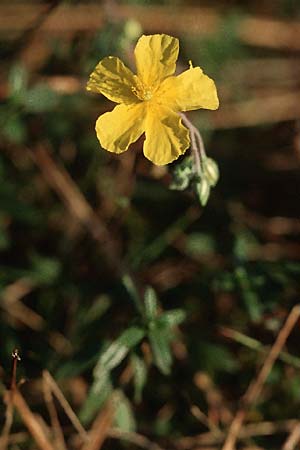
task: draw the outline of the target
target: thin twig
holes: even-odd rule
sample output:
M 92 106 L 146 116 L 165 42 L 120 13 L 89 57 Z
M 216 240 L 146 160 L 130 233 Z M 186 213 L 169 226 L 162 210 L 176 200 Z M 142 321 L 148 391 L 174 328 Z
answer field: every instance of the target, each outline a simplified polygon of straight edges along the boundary
M 19 354 L 17 349 L 15 349 L 12 354 L 13 359 L 12 364 L 11 384 L 8 399 L 8 409 L 9 409 L 6 422 L 4 426 L 4 432 L 2 435 L 3 439 L 1 445 L 1 450 L 5 450 L 7 447 L 10 429 L 12 424 L 14 407 L 16 408 L 23 422 L 26 426 L 36 442 L 37 446 L 42 450 L 55 450 L 47 438 L 44 431 L 39 422 L 28 406 L 26 402 L 20 393 L 17 387 L 16 370 L 17 372 L 17 364 L 20 359 Z
M 224 15 L 220 14 L 216 8 L 192 7 L 175 8 L 171 6 L 151 5 L 129 5 L 125 3 L 118 4 L 114 14 L 121 21 L 131 18 L 138 21 L 147 33 L 155 32 L 159 29 L 162 33 L 176 34 L 189 33 L 197 36 L 210 35 L 218 31 L 224 20 Z M 236 31 L 238 36 L 244 43 L 256 46 L 286 50 L 300 50 L 300 26 L 299 21 L 290 21 L 276 20 L 272 18 L 255 16 L 246 16 L 239 21 Z M 85 4 L 63 4 L 41 25 L 42 38 L 47 39 L 51 33 L 56 34 L 98 31 L 100 27 L 104 25 L 107 13 L 99 2 Z M 44 11 L 44 4 L 29 4 L 25 2 L 16 4 L 12 2 L 2 5 L 0 11 L 0 29 L 8 35 L 16 30 L 23 30 L 27 27 L 28 23 Z M 11 20 L 6 20 L 8 16 Z M 68 16 L 68 21 L 64 20 Z
M 82 448 L 82 450 L 100 450 L 104 442 L 108 435 L 109 429 L 112 423 L 114 415 L 114 409 L 111 401 L 110 400 L 100 412 L 94 421 L 91 428 L 89 432 L 89 440 Z
M 257 376 L 250 384 L 244 396 L 241 408 L 237 412 L 232 422 L 228 432 L 227 438 L 223 447 L 222 450 L 234 450 L 237 438 L 247 413 L 251 405 L 253 405 L 257 400 L 260 394 L 264 384 L 287 339 L 298 320 L 300 315 L 300 305 L 296 305 L 290 313 L 284 325 L 278 335 L 262 367 Z
M 294 450 L 299 443 L 300 441 L 300 423 L 298 422 L 292 430 L 283 445 L 282 450 Z
M 8 445 L 10 432 L 12 425 L 13 421 L 14 407 L 14 396 L 16 388 L 16 378 L 17 364 L 19 360 L 20 362 L 20 357 L 17 349 L 15 349 L 12 354 L 12 366 L 11 377 L 10 388 L 6 396 L 7 407 L 6 410 L 5 421 L 1 435 L 0 440 L 0 450 L 5 450 Z
M 226 104 L 219 110 L 214 112 L 214 113 L 211 117 L 211 122 L 214 128 L 223 129 L 229 129 L 239 127 L 247 127 L 256 126 L 263 123 L 274 123 L 284 121 L 299 119 L 300 117 L 300 106 L 298 101 L 295 100 L 299 98 L 300 92 L 299 90 L 294 89 L 286 92 L 259 97 L 250 98 L 244 101 L 235 102 L 231 104 Z
M 44 430 L 36 416 L 29 408 L 25 400 L 17 388 L 14 393 L 13 399 L 14 405 L 20 416 L 23 422 L 28 429 L 30 433 L 34 439 L 38 447 L 42 450 L 56 450 L 49 439 L 45 434 Z
M 21 323 L 36 331 L 40 331 L 45 327 L 46 323 L 43 317 L 27 306 L 21 301 L 22 298 L 32 292 L 36 284 L 31 280 L 27 278 L 21 278 L 5 287 L 1 293 L 1 300 L 0 305 L 7 315 L 15 321 L 13 322 Z M 71 346 L 70 342 L 60 333 L 51 331 L 49 334 L 49 343 L 57 352 L 66 354 L 69 353 Z
M 17 59 L 16 57 L 20 51 L 24 48 L 37 32 L 43 25 L 49 16 L 55 9 L 59 5 L 61 0 L 53 0 L 48 4 L 46 9 L 43 7 L 38 14 L 34 18 L 33 23 L 27 28 L 23 30 L 21 34 L 16 41 L 14 41 L 13 45 L 8 47 L 9 48 L 4 47 L 1 51 L 1 60 L 8 57 Z
M 59 450 L 66 450 L 66 446 L 63 433 L 58 418 L 57 412 L 54 403 L 51 389 L 51 385 L 49 384 L 49 380 L 47 376 L 45 376 L 45 371 L 43 374 L 43 389 L 45 401 L 49 414 L 51 422 L 51 428 L 53 431 L 55 442 L 55 447 Z
M 206 399 L 208 407 L 208 416 L 211 422 L 216 425 L 220 423 L 227 427 L 232 420 L 232 414 L 223 395 L 214 383 L 210 376 L 205 372 L 200 371 L 195 374 L 194 378 L 194 382 L 198 389 L 202 391 Z
M 46 380 L 52 391 L 55 396 L 59 402 L 76 430 L 79 434 L 83 442 L 88 441 L 88 434 L 82 425 L 77 416 L 74 412 L 72 408 L 59 387 L 56 382 L 51 375 L 46 369 L 43 374 L 44 379 Z
M 298 419 L 288 419 L 290 420 L 271 422 L 272 421 L 267 421 L 252 423 L 242 426 L 237 439 L 240 441 L 258 436 L 267 436 L 285 433 L 292 432 L 299 423 Z M 210 431 L 193 436 L 182 437 L 175 442 L 177 448 L 181 450 L 186 450 L 200 446 L 210 445 L 221 445 L 225 441 L 226 437 L 225 430 L 218 433 Z
M 11 306 L 16 302 L 23 298 L 25 296 L 32 292 L 32 291 L 34 287 L 34 282 L 31 280 L 27 278 L 20 278 L 15 281 L 7 286 L 2 290 L 1 295 L 2 299 L 1 304 L 4 302 L 9 306 Z
M 196 419 L 210 430 L 210 432 L 214 433 L 218 435 L 221 431 L 219 427 L 211 420 L 209 416 L 208 416 L 196 405 L 192 405 L 190 409 L 191 412 Z
M 44 144 L 37 147 L 31 154 L 35 162 L 39 167 L 49 184 L 64 202 L 68 210 L 77 221 L 86 227 L 96 241 L 100 244 L 100 248 L 108 263 L 115 271 L 120 272 L 120 258 L 119 253 L 108 229 L 105 223 L 95 213 L 66 170 L 55 162 Z
M 126 432 L 121 430 L 117 428 L 111 428 L 108 433 L 109 437 L 126 441 L 146 450 L 165 450 L 157 444 L 153 442 L 143 435 L 133 432 Z
M 268 346 L 264 346 L 261 342 L 238 331 L 225 327 L 220 327 L 220 334 L 253 350 L 262 353 L 267 354 L 269 350 Z M 297 357 L 285 351 L 281 351 L 278 357 L 281 361 L 294 367 L 300 369 L 300 358 Z

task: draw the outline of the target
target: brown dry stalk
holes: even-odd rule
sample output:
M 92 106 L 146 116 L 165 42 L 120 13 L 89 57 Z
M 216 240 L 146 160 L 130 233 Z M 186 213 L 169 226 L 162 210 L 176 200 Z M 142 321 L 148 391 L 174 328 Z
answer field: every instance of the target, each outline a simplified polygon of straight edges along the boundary
M 47 149 L 47 144 L 37 146 L 31 154 L 35 162 L 38 166 L 49 184 L 63 201 L 67 209 L 78 222 L 86 227 L 92 236 L 100 245 L 101 250 L 111 267 L 116 271 L 120 271 L 120 259 L 117 249 L 108 229 L 105 224 L 95 213 L 66 170 L 62 166 L 55 162 Z
M 300 441 L 300 422 L 298 421 L 297 423 L 291 431 L 284 444 L 283 445 L 282 450 L 294 450 Z M 299 446 L 297 447 L 298 449 L 299 447 Z
M 238 440 L 242 440 L 252 438 L 256 436 L 268 436 L 283 433 L 291 433 L 300 422 L 296 419 L 288 419 L 290 420 L 276 421 L 275 422 L 267 421 L 259 422 L 243 425 L 239 433 Z M 199 434 L 195 436 L 188 436 L 180 438 L 176 442 L 176 448 L 183 450 L 193 449 L 198 446 L 213 445 L 221 445 L 225 441 L 226 437 L 225 431 L 218 432 L 217 434 L 215 430 Z
M 75 429 L 76 429 L 82 440 L 84 442 L 88 440 L 88 435 L 86 431 L 79 420 L 77 416 L 74 412 L 72 408 L 59 387 L 54 379 L 46 369 L 43 373 L 43 378 L 50 388 L 52 392 L 59 402 L 68 418 L 69 418 Z
M 12 366 L 11 375 L 10 388 L 5 394 L 7 407 L 6 408 L 5 422 L 3 428 L 0 439 L 0 450 L 5 450 L 8 445 L 10 432 L 12 425 L 13 421 L 14 407 L 14 396 L 16 389 L 16 383 L 17 365 L 20 360 L 19 352 L 16 348 L 12 353 Z
M 30 433 L 34 439 L 38 447 L 42 450 L 57 450 L 52 446 L 51 442 L 46 435 L 41 425 L 36 416 L 32 412 L 29 408 L 25 400 L 17 388 L 13 394 L 13 403 L 21 418 L 23 422 L 28 429 Z
M 145 32 L 150 33 L 159 30 L 163 33 L 174 33 L 181 34 L 187 32 L 198 36 L 210 34 L 217 31 L 223 21 L 222 15 L 215 8 L 187 7 L 150 6 L 118 4 L 113 10 L 114 20 L 124 21 L 130 18 L 138 21 Z M 283 49 L 300 50 L 300 22 L 274 20 L 264 17 L 249 16 L 240 19 L 237 29 L 237 34 L 242 41 L 250 45 Z M 88 5 L 69 5 L 63 4 L 56 8 L 48 18 L 41 24 L 40 29 L 46 37 L 49 34 L 75 33 L 81 31 L 89 32 L 99 30 L 105 23 L 108 17 L 108 11 L 95 2 Z M 37 17 L 45 12 L 45 5 L 39 4 L 32 5 L 23 3 L 15 5 L 2 5 L 0 9 L 0 30 L 13 37 L 27 28 L 31 28 Z M 68 16 L 68 22 L 64 18 Z
M 21 278 L 5 287 L 1 294 L 1 306 L 8 314 L 22 323 L 35 330 L 40 330 L 43 326 L 44 322 L 41 316 L 40 316 L 22 303 L 20 301 L 23 297 L 31 293 L 34 288 L 34 283 L 30 280 L 26 278 Z
M 215 128 L 224 129 L 239 127 L 255 126 L 262 123 L 277 122 L 299 119 L 300 117 L 300 107 L 298 99 L 300 95 L 300 90 L 288 91 L 287 92 L 260 97 L 256 97 L 242 102 L 238 102 L 231 104 L 224 105 L 211 116 L 211 122 Z
M 1 299 L 0 306 L 8 316 L 9 320 L 14 324 L 18 322 L 25 325 L 35 331 L 41 331 L 45 325 L 45 319 L 42 317 L 33 310 L 21 302 L 21 299 L 33 291 L 35 287 L 35 283 L 31 280 L 26 278 L 20 278 L 4 288 L 1 294 Z M 70 350 L 71 344 L 61 333 L 52 331 L 49 335 L 49 344 L 59 353 L 68 354 Z
M 7 286 L 3 290 L 1 294 L 2 300 L 6 303 L 11 306 L 16 302 L 31 292 L 34 287 L 34 283 L 30 280 L 26 278 L 19 278 L 19 279 L 15 281 Z
M 51 423 L 51 427 L 53 431 L 55 446 L 57 450 L 66 450 L 66 447 L 63 432 L 59 422 L 57 412 L 55 406 L 51 389 L 48 379 L 44 371 L 43 376 L 43 382 L 42 384 L 45 402 L 49 413 Z
M 133 432 L 129 432 L 123 431 L 117 428 L 111 428 L 108 433 L 108 436 L 112 438 L 119 439 L 134 444 L 134 445 L 147 450 L 165 450 L 157 444 L 151 441 L 145 436 L 138 433 Z M 200 450 L 204 450 L 206 449 L 202 449 Z
M 284 325 L 280 331 L 261 369 L 255 379 L 250 384 L 243 398 L 242 405 L 236 414 L 229 429 L 227 437 L 222 450 L 234 450 L 235 448 L 236 442 L 247 413 L 249 409 L 257 400 L 262 390 L 264 384 L 287 339 L 298 320 L 300 315 L 300 305 L 296 305 L 291 311 Z
M 89 434 L 89 439 L 86 443 L 82 448 L 82 450 L 100 450 L 104 442 L 108 435 L 108 432 L 113 420 L 114 416 L 114 409 L 111 401 L 109 401 L 99 413 L 93 423 L 91 429 L 88 434 Z
M 12 392 L 8 390 L 5 394 L 4 400 L 6 403 L 5 421 L 0 438 L 0 450 L 6 450 L 8 446 L 10 432 L 13 421 L 13 416 L 14 410 L 12 398 Z
M 236 330 L 226 327 L 220 327 L 219 331 L 221 335 L 253 350 L 260 353 L 267 354 L 269 350 L 269 347 L 265 346 L 259 341 L 244 334 Z M 285 351 L 281 351 L 279 355 L 278 354 L 278 359 L 298 369 L 300 368 L 300 358 L 297 357 Z

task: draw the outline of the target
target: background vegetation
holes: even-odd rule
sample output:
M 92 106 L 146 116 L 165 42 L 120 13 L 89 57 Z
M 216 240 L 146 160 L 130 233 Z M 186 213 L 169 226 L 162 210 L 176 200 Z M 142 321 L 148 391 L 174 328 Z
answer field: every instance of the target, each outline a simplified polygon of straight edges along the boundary
M 292 309 L 299 301 L 300 245 L 299 235 L 300 193 L 300 2 L 291 0 L 185 2 L 157 1 L 90 2 L 73 1 L 0 3 L 1 64 L 0 95 L 0 253 L 0 344 L 2 448 L 21 449 L 179 449 L 233 449 L 237 439 L 239 448 L 295 449 L 299 438 L 300 369 L 298 308 Z M 173 34 L 181 40 L 179 69 L 186 69 L 190 58 L 217 82 L 221 106 L 218 112 L 194 112 L 188 116 L 203 134 L 208 155 L 217 160 L 221 176 L 204 209 L 192 189 L 176 191 L 169 188 L 182 160 L 164 168 L 152 166 L 142 155 L 140 143 L 132 150 L 118 157 L 100 150 L 93 126 L 98 115 L 113 106 L 102 97 L 89 94 L 84 90 L 89 73 L 103 56 L 116 55 L 133 65 L 132 51 L 139 36 L 156 32 Z M 22 356 L 17 368 L 19 388 L 15 388 L 11 354 L 16 347 Z M 243 414 L 235 440 L 231 425 L 239 413 Z M 260 379 L 257 375 L 262 366 L 266 369 Z M 16 392 L 14 398 L 8 394 L 7 387 Z

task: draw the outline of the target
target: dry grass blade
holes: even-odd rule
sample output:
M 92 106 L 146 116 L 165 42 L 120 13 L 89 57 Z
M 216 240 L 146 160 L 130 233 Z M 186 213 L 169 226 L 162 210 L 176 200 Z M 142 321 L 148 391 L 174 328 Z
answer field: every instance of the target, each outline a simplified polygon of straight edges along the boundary
M 44 371 L 43 375 L 44 379 L 47 383 L 53 393 L 61 405 L 65 413 L 79 434 L 83 442 L 88 441 L 88 435 L 85 429 L 84 429 L 77 416 L 74 412 L 68 401 L 66 399 L 64 395 L 51 375 L 48 371 Z
M 31 292 L 34 287 L 34 283 L 30 280 L 26 278 L 19 278 L 19 279 L 15 281 L 7 286 L 3 290 L 1 294 L 2 298 L 2 302 L 0 303 L 4 302 L 8 305 L 11 306 L 16 302 L 18 301 Z
M 256 402 L 264 384 L 272 368 L 293 328 L 299 319 L 300 313 L 300 305 L 296 305 L 290 313 L 284 325 L 278 335 L 276 340 L 267 356 L 261 369 L 256 378 L 250 384 L 244 396 L 242 405 L 235 416 L 231 424 L 226 441 L 223 447 L 223 450 L 235 450 L 236 441 L 245 418 L 247 412 L 251 405 L 252 405 Z
M 23 431 L 15 433 L 11 433 L 9 437 L 9 445 L 13 446 L 16 445 L 21 444 L 28 440 L 28 433 L 25 429 L 25 431 Z
M 269 436 L 279 434 L 292 432 L 299 422 L 296 418 L 284 421 L 274 421 L 276 422 L 267 421 L 252 423 L 242 426 L 239 433 L 238 438 L 239 441 L 259 436 Z M 214 431 L 210 431 L 194 436 L 188 436 L 178 439 L 176 443 L 176 448 L 183 450 L 194 449 L 198 446 L 203 447 L 201 446 L 220 445 L 226 440 L 226 433 L 223 431 L 217 433 Z
M 2 5 L 0 11 L 0 31 L 8 37 L 29 28 L 31 23 L 38 20 L 38 16 L 45 16 L 48 20 L 43 20 L 40 27 L 41 32 L 41 38 L 48 38 L 49 33 L 54 34 L 88 32 L 102 28 L 107 18 L 107 14 L 102 5 L 95 3 L 72 5 L 63 4 L 57 7 L 48 18 L 45 5 L 39 4 L 30 5 L 24 2 L 17 5 Z M 147 34 L 159 30 L 164 33 L 184 33 L 188 32 L 198 36 L 210 34 L 216 31 L 222 22 L 223 17 L 215 8 L 193 7 L 176 7 L 153 5 L 118 5 L 114 9 L 114 19 L 122 21 L 130 18 L 138 21 Z M 261 47 L 300 50 L 300 26 L 299 21 L 289 22 L 281 20 L 276 20 L 258 16 L 248 16 L 241 20 L 237 32 L 240 39 L 247 44 Z M 67 22 L 64 17 L 70 18 Z M 181 20 L 177 21 L 179 16 Z
M 109 437 L 126 441 L 146 450 L 165 450 L 157 444 L 151 441 L 146 437 L 145 436 L 138 433 L 132 432 L 126 432 L 116 428 L 111 428 L 108 433 Z
M 12 398 L 12 393 L 9 391 L 7 391 L 4 400 L 6 403 L 5 422 L 2 431 L 0 439 L 0 450 L 6 450 L 8 446 L 10 432 L 13 421 L 13 414 L 14 410 Z
M 20 278 L 6 287 L 1 294 L 1 306 L 12 318 L 16 319 L 22 323 L 35 330 L 42 330 L 44 323 L 43 318 L 26 306 L 20 301 L 23 297 L 31 293 L 34 288 L 34 284 L 31 280 L 24 278 Z
M 226 327 L 221 327 L 219 331 L 221 335 L 255 351 L 264 354 L 268 354 L 269 348 L 265 346 L 259 341 L 240 332 Z M 299 358 L 284 351 L 281 351 L 278 357 L 280 360 L 298 369 L 300 368 L 300 358 Z
M 49 414 L 51 422 L 51 427 L 53 431 L 55 443 L 56 450 L 66 450 L 66 447 L 63 432 L 60 425 L 58 418 L 57 412 L 54 403 L 51 388 L 49 384 L 48 379 L 45 375 L 45 371 L 43 374 L 43 389 L 45 401 Z
M 50 441 L 46 435 L 40 423 L 32 412 L 29 408 L 25 400 L 19 391 L 16 389 L 13 395 L 13 403 L 21 418 L 23 422 L 28 429 L 30 433 L 34 439 L 38 447 L 42 450 L 56 450 L 52 445 Z
M 6 393 L 6 403 L 7 405 L 4 424 L 0 439 L 0 450 L 4 450 L 7 448 L 9 441 L 9 436 L 13 421 L 14 407 L 14 397 L 16 389 L 16 381 L 17 365 L 20 360 L 19 352 L 16 348 L 12 354 L 12 367 L 11 376 L 10 389 Z
M 48 183 L 63 201 L 66 207 L 72 215 L 80 224 L 85 226 L 93 237 L 100 245 L 101 250 L 106 257 L 107 261 L 114 270 L 119 270 L 120 259 L 114 242 L 107 227 L 95 213 L 66 170 L 55 162 L 46 148 L 46 145 L 40 145 L 31 154 L 35 162 L 39 167 Z
M 300 424 L 298 421 L 297 423 L 293 429 L 292 430 L 285 442 L 282 448 L 282 450 L 294 450 L 295 448 L 299 448 L 300 436 Z
M 31 293 L 36 286 L 32 280 L 25 278 L 20 278 L 4 288 L 1 294 L 1 301 L 0 305 L 7 315 L 11 324 L 20 323 L 36 331 L 42 331 L 46 323 L 43 317 L 38 314 L 33 310 L 24 304 L 21 300 L 23 297 Z M 69 352 L 71 346 L 70 343 L 61 333 L 53 331 L 49 336 L 49 344 L 59 353 L 65 354 Z
M 89 432 L 89 440 L 82 448 L 82 450 L 100 450 L 104 442 L 108 435 L 108 431 L 112 423 L 114 415 L 114 410 L 111 402 L 108 402 L 104 408 L 100 412 L 93 423 L 90 431 Z
M 300 108 L 298 100 L 300 92 L 296 90 L 267 96 L 262 97 L 264 98 L 256 97 L 248 100 L 225 105 L 218 111 L 216 111 L 212 118 L 213 124 L 215 128 L 223 129 L 239 127 L 249 127 L 258 125 L 264 123 L 271 123 L 299 119 L 300 117 Z

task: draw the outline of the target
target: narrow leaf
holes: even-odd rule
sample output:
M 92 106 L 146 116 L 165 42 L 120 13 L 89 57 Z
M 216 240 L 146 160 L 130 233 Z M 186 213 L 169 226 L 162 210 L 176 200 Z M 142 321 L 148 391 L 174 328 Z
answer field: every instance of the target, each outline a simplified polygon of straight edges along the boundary
M 133 326 L 124 331 L 119 338 L 114 341 L 102 354 L 94 370 L 94 376 L 96 377 L 99 370 L 102 372 L 103 368 L 108 371 L 112 370 L 115 367 L 124 359 L 130 349 L 137 345 L 141 341 L 145 334 L 144 330 L 139 327 Z
M 98 377 L 94 382 L 90 390 L 83 406 L 81 409 L 79 416 L 80 420 L 85 424 L 90 422 L 96 413 L 101 407 L 109 397 L 113 390 L 112 384 L 110 380 L 110 376 L 108 372 L 104 370 L 102 370 Z
M 114 395 L 114 402 L 116 410 L 115 413 L 115 425 L 119 428 L 124 432 L 134 432 L 136 429 L 136 424 L 132 408 L 130 402 L 122 391 L 116 391 Z
M 160 330 L 157 326 L 150 328 L 150 330 L 148 334 L 153 355 L 155 363 L 162 373 L 166 375 L 170 374 L 170 370 L 172 362 L 172 355 L 170 349 L 169 338 L 164 330 Z
M 153 288 L 149 286 L 148 286 L 145 292 L 145 308 L 146 316 L 148 320 L 153 320 L 157 315 L 157 309 L 158 305 L 157 304 L 157 297 L 155 292 Z
M 134 390 L 135 388 L 134 396 L 135 402 L 138 403 L 141 401 L 143 388 L 144 388 L 147 378 L 147 367 L 143 359 L 138 356 L 139 355 L 133 354 L 131 359 L 133 371 L 134 379 Z
M 186 314 L 184 310 L 180 309 L 173 309 L 175 310 L 168 311 L 164 313 L 159 317 L 158 322 L 161 326 L 165 326 L 172 327 L 178 325 L 184 321 L 186 317 Z

